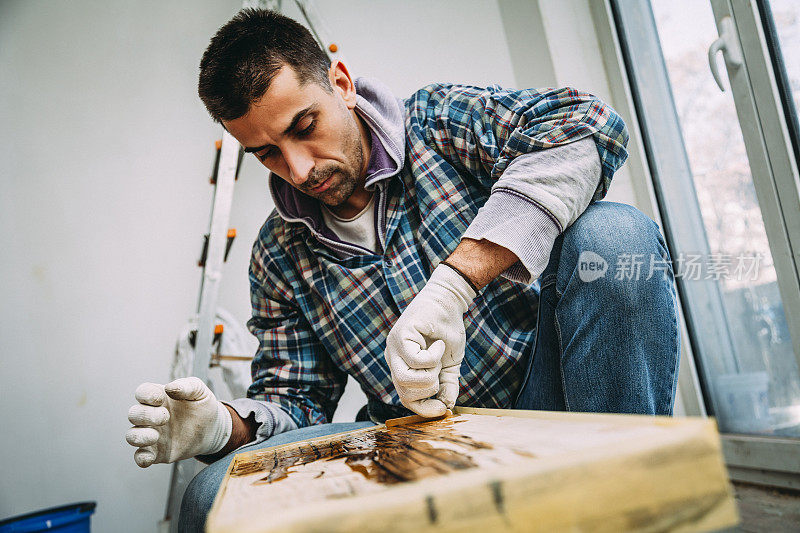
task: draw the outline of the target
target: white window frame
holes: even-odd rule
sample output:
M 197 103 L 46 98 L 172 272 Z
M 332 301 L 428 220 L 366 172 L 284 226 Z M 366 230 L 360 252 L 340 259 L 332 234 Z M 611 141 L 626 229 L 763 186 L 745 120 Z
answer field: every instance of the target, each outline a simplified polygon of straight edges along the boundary
M 631 133 L 640 135 L 665 231 L 673 257 L 682 250 L 695 252 L 707 249 L 699 207 L 685 192 L 694 188 L 674 108 L 662 104 L 673 101 L 662 57 L 649 2 L 638 0 L 588 1 L 611 84 L 614 88 L 614 100 L 628 102 L 639 122 Z M 757 128 L 742 128 L 755 187 L 776 269 L 778 284 L 792 338 L 794 352 L 800 366 L 800 184 L 797 166 L 757 5 L 746 0 L 710 0 L 719 30 L 722 18 L 731 17 L 743 54 L 742 66 L 726 65 L 740 123 L 757 124 Z M 723 449 L 731 478 L 797 489 L 800 485 L 800 439 L 721 434 Z M 727 365 L 733 353 L 722 319 L 724 311 L 717 287 L 694 280 L 690 286 L 679 282 L 679 291 L 693 353 L 714 353 Z M 694 414 L 703 414 L 703 406 L 713 407 L 713 398 L 701 388 L 695 366 L 703 362 L 694 357 L 689 373 L 682 371 L 679 386 L 685 398 L 695 398 L 700 407 Z M 670 217 L 670 205 L 682 201 L 681 217 Z M 626 44 L 632 39 L 636 41 L 635 48 Z
M 738 67 L 725 62 L 740 123 L 755 126 L 742 129 L 754 184 L 776 270 L 778 284 L 793 343 L 794 352 L 800 368 L 800 320 L 790 318 L 800 318 L 800 180 L 791 140 L 779 93 L 767 43 L 756 2 L 741 0 L 710 0 L 719 32 L 726 16 L 732 18 L 743 56 L 743 63 Z

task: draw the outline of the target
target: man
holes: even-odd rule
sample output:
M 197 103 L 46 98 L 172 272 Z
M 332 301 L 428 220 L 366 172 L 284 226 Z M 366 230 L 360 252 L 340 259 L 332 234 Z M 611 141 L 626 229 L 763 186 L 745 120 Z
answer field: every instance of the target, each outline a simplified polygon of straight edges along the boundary
M 353 79 L 342 62 L 330 62 L 305 28 L 270 11 L 244 10 L 217 32 L 201 60 L 199 94 L 212 116 L 270 170 L 270 190 L 277 208 L 266 221 L 253 248 L 250 275 L 253 315 L 247 325 L 261 343 L 252 365 L 253 383 L 246 397 L 223 405 L 197 377 L 140 386 L 128 417 L 135 426 L 127 436 L 140 466 L 192 457 L 214 463 L 193 481 L 182 504 L 181 523 L 186 530 L 201 527 L 231 456 L 221 458 L 243 446 L 268 446 L 350 429 L 413 411 L 431 418 L 456 405 L 509 408 L 671 414 L 677 375 L 678 337 L 674 282 L 666 248 L 655 223 L 632 207 L 599 200 L 605 195 L 614 172 L 627 158 L 625 125 L 612 109 L 590 95 L 571 89 L 535 91 L 432 84 L 400 102 L 377 80 Z M 329 424 L 349 374 L 367 394 L 368 404 L 355 424 Z M 655 276 L 607 275 L 605 268 L 624 255 L 667 264 Z

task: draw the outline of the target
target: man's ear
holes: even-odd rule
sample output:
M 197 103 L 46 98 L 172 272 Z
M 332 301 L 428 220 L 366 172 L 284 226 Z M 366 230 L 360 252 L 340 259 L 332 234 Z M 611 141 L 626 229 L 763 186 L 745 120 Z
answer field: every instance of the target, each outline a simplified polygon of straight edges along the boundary
M 339 60 L 334 60 L 329 69 L 329 80 L 334 91 L 341 96 L 348 109 L 354 109 L 356 105 L 356 92 L 354 83 L 346 66 Z

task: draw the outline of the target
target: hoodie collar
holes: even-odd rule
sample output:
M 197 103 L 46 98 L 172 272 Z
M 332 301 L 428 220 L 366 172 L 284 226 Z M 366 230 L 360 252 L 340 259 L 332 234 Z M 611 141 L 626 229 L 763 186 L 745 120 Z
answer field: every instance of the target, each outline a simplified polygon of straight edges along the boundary
M 379 183 L 397 174 L 403 165 L 405 156 L 405 129 L 402 102 L 394 97 L 389 89 L 378 80 L 369 78 L 357 78 L 355 82 L 356 94 L 356 112 L 367 124 L 372 139 L 370 156 L 366 175 L 365 186 L 366 190 L 374 190 Z M 337 241 L 337 236 L 324 224 L 318 200 L 301 192 L 276 175 L 269 173 L 269 187 L 277 212 L 286 222 L 299 222 L 305 224 L 315 234 Z

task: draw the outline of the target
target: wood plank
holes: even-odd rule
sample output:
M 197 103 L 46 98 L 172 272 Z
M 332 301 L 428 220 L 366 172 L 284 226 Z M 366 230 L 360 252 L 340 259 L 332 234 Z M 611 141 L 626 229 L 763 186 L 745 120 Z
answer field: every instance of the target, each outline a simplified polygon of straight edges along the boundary
M 482 529 L 521 531 L 583 530 L 598 531 L 703 531 L 731 526 L 739 520 L 721 456 L 719 436 L 713 419 L 455 408 L 454 417 L 387 427 L 382 425 L 237 455 L 231 464 L 208 519 L 207 530 L 213 533 L 260 531 L 458 531 Z
M 453 412 L 448 408 L 443 415 L 431 418 L 427 418 L 420 415 L 413 415 L 385 420 L 386 427 L 390 427 L 421 422 L 440 420 L 448 417 L 453 416 Z

